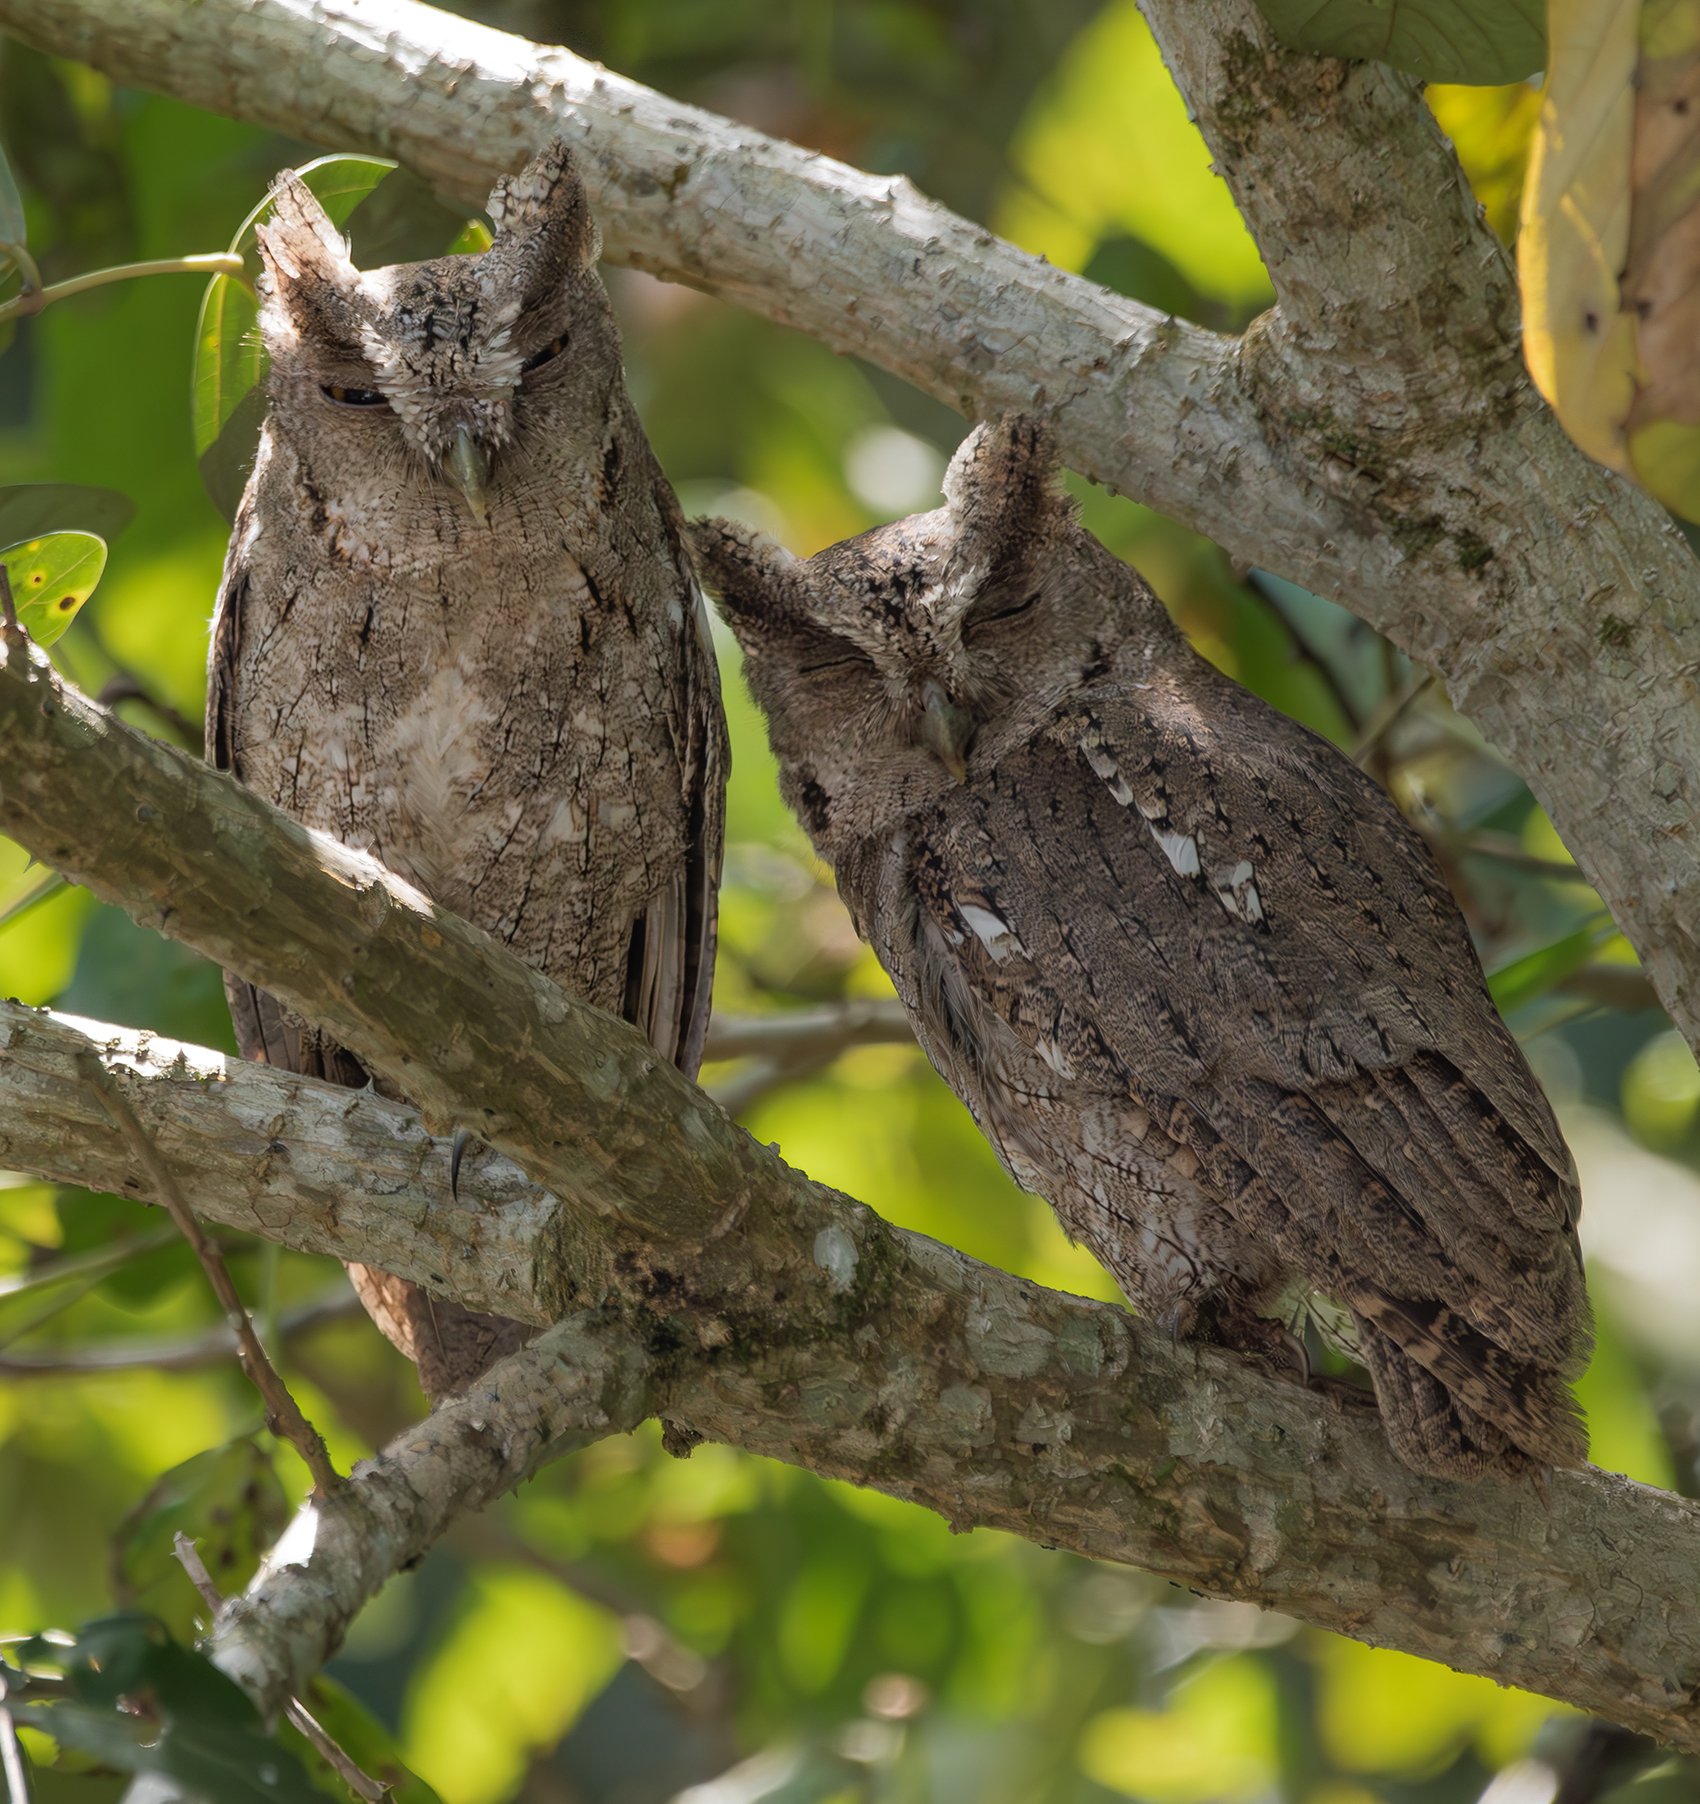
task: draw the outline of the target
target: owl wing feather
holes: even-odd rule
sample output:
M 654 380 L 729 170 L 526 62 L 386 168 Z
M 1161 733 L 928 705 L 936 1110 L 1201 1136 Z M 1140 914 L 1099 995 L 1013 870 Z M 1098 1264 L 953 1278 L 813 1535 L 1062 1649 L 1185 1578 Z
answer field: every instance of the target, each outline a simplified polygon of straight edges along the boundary
M 719 694 L 717 666 L 705 603 L 693 580 L 690 584 L 692 655 L 685 657 L 681 705 L 684 739 L 680 764 L 687 818 L 685 856 L 673 881 L 649 906 L 640 927 L 642 949 L 637 978 L 639 1002 L 625 1011 L 661 1053 L 693 1079 L 700 1065 L 709 1019 L 717 934 L 717 902 L 723 855 L 725 793 L 729 751 Z
M 1429 855 L 1383 793 L 1363 774 L 1222 682 L 1204 714 L 1189 693 L 1160 680 L 1135 692 L 1106 686 L 1071 700 L 1044 731 L 979 774 L 928 825 L 915 881 L 918 904 L 1016 1033 L 1048 1062 L 1064 1059 L 1095 1087 L 1116 1079 L 1198 1155 L 1247 1233 L 1273 1238 L 1284 1260 L 1369 1326 L 1372 1370 L 1409 1391 L 1408 1412 L 1452 1415 L 1421 1430 L 1495 1450 L 1498 1423 L 1525 1452 L 1569 1464 L 1581 1458 L 1580 1427 L 1559 1378 L 1584 1361 L 1588 1332 L 1573 1228 L 1579 1204 L 1575 1173 L 1555 1123 L 1485 995 L 1475 954 Z

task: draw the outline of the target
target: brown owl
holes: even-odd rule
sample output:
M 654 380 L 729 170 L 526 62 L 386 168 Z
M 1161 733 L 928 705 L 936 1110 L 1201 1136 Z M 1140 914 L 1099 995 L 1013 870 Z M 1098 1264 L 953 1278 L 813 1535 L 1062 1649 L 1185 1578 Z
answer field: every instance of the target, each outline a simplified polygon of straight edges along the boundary
M 725 521 L 692 527 L 697 561 L 745 651 L 748 683 L 766 714 L 784 790 L 897 988 L 921 1043 L 1020 1184 L 1049 1198 L 1066 1228 L 1108 1267 L 1141 1314 L 1244 1350 L 1265 1349 L 1309 1297 L 1349 1311 L 1394 1449 L 1415 1470 L 1456 1477 L 1583 1462 L 1585 1434 L 1567 1383 L 1585 1363 L 1590 1338 L 1576 1231 L 1578 1182 L 1553 1116 L 1487 994 L 1465 925 L 1428 852 L 1380 788 L 1331 747 L 1216 672 L 1186 645 L 1145 583 L 1077 526 L 1044 431 L 1019 416 L 976 429 L 950 465 L 943 509 L 867 533 L 803 561 Z
M 213 630 L 207 734 L 211 759 L 302 821 L 372 855 L 578 995 L 639 1025 L 662 1055 L 694 1074 L 709 1012 L 727 753 L 707 617 L 683 546 L 681 517 L 624 388 L 617 328 L 596 270 L 597 233 L 566 147 L 555 143 L 491 195 L 494 243 L 482 254 L 362 271 L 302 181 L 285 172 L 259 239 L 269 403 L 256 464 L 235 524 Z M 416 1364 L 429 1395 L 458 1387 L 524 1337 L 518 1325 L 456 1309 L 382 1273 L 350 1268 L 369 1312 Z M 360 1062 L 266 996 L 233 979 L 227 987 L 244 1055 L 353 1085 L 367 1080 Z

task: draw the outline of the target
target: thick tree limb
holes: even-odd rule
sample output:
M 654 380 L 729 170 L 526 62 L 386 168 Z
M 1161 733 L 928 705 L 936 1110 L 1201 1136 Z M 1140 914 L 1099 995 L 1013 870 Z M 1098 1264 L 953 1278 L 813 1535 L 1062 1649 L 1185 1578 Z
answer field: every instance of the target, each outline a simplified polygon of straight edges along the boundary
M 516 1413 L 502 1413 L 508 1374 L 391 1451 L 375 1528 L 357 1475 L 347 1521 L 320 1508 L 300 1534 L 322 1552 L 274 1632 L 256 1600 L 244 1682 L 295 1689 L 360 1601 L 447 1521 L 450 1479 L 485 1497 L 532 1466 L 561 1396 L 618 1426 L 663 1413 L 681 1444 L 705 1435 L 916 1500 L 950 1518 L 1137 1564 L 1211 1595 L 1251 1599 L 1320 1625 L 1561 1697 L 1682 1747 L 1700 1750 L 1700 1507 L 1597 1473 L 1555 1475 L 1546 1501 L 1529 1488 L 1421 1481 L 1394 1462 L 1370 1406 L 1346 1408 L 1210 1349 L 1174 1346 L 1120 1310 L 1044 1291 L 890 1224 L 785 1166 L 652 1056 L 637 1032 L 558 993 L 485 937 L 181 752 L 143 739 L 14 655 L 0 669 L 0 828 L 115 902 L 279 993 L 449 1114 L 464 1091 L 494 1136 L 572 1194 L 549 1198 L 493 1157 L 477 1168 L 478 1186 L 510 1203 L 474 1222 L 478 1201 L 456 1204 L 416 1112 L 381 1098 L 15 1007 L 0 1015 L 0 1157 L 134 1194 L 123 1142 L 94 1116 L 77 1060 L 93 1050 L 176 1169 L 196 1212 L 306 1248 L 358 1255 L 484 1306 L 601 1337 L 582 1391 L 526 1365 Z M 424 1502 L 404 1451 L 417 1441 L 433 1481 Z M 287 1591 L 299 1541 L 279 1551 L 271 1569 Z
M 1146 0 L 1155 30 L 1271 265 L 1283 306 L 1239 342 L 1183 325 L 1028 257 L 891 178 L 876 178 L 669 99 L 575 57 L 403 0 L 127 0 L 0 0 L 0 29 L 134 83 L 329 145 L 394 154 L 470 206 L 547 131 L 580 144 L 611 257 L 723 295 L 885 367 L 973 416 L 1018 405 L 1051 407 L 1068 462 L 1215 537 L 1234 555 L 1341 600 L 1442 676 L 1451 697 L 1522 771 L 1635 947 L 1675 1021 L 1700 1047 L 1700 948 L 1689 897 L 1700 880 L 1693 843 L 1700 733 L 1692 646 L 1700 626 L 1700 568 L 1660 509 L 1574 449 L 1530 390 L 1517 359 L 1515 288 L 1505 253 L 1477 215 L 1448 148 L 1405 77 L 1279 51 L 1249 0 Z
M 221 1661 L 268 1703 L 300 1687 L 375 1590 L 447 1528 L 456 1510 L 488 1502 L 541 1460 L 543 1442 L 569 1430 L 621 1432 L 649 1413 L 666 1414 L 683 1440 L 703 1435 L 919 1501 L 963 1528 L 982 1525 L 1154 1570 L 1208 1594 L 1249 1599 L 1340 1631 L 1562 1697 L 1683 1747 L 1700 1748 L 1689 1700 L 1700 1686 L 1700 1506 L 1602 1474 L 1556 1474 L 1545 1502 L 1529 1489 L 1418 1481 L 1392 1461 L 1372 1410 L 1325 1400 L 1212 1349 L 1177 1348 L 1120 1310 L 1042 1290 L 857 1210 L 819 1231 L 814 1301 L 770 1299 L 764 1328 L 731 1330 L 716 1298 L 699 1296 L 690 1261 L 628 1273 L 596 1314 L 575 1317 L 355 1475 L 328 1507 L 315 1502 L 217 1632 Z M 264 1232 L 301 1250 L 324 1250 L 323 1196 L 385 1189 L 365 1241 L 337 1240 L 423 1283 L 450 1275 L 477 1296 L 480 1256 L 460 1244 L 461 1209 L 441 1181 L 445 1153 L 403 1105 L 186 1048 L 140 1045 L 146 1037 L 7 1005 L 0 1017 L 0 1083 L 14 1158 L 78 1119 L 77 1052 L 96 1048 L 164 1150 L 249 1145 L 255 1118 L 310 1128 L 315 1139 L 270 1162 Z M 207 1219 L 253 1227 L 254 1213 L 228 1180 L 249 1151 L 185 1169 L 189 1201 Z M 123 1152 L 89 1137 L 59 1150 L 50 1173 L 101 1185 L 123 1181 Z M 785 1248 L 739 1233 L 741 1258 L 756 1266 L 784 1257 Z M 540 1299 L 503 1289 L 504 1308 L 538 1322 Z M 554 1354 L 570 1342 L 572 1373 L 556 1370 Z M 800 1196 L 831 1195 L 788 1172 Z

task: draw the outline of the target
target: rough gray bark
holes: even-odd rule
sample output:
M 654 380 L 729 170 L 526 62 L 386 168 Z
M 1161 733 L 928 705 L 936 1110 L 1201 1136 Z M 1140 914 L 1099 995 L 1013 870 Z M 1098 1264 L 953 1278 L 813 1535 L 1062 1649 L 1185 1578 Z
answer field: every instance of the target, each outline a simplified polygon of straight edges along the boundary
M 552 130 L 579 145 L 610 258 L 715 292 L 887 368 L 970 415 L 1049 407 L 1067 463 L 1210 534 L 1236 556 L 1339 599 L 1440 675 L 1453 700 L 1520 769 L 1635 947 L 1674 1020 L 1700 1046 L 1700 951 L 1687 896 L 1700 878 L 1691 837 L 1700 736 L 1690 644 L 1700 623 L 1700 568 L 1659 507 L 1576 451 L 1535 396 L 1519 364 L 1514 276 L 1413 82 L 1384 68 L 1314 59 L 1274 47 L 1252 0 L 1146 0 L 1146 13 L 1269 262 L 1282 304 L 1239 341 L 1176 322 L 1017 251 L 893 178 L 873 177 L 668 98 L 574 56 L 400 0 L 153 0 L 0 0 L 0 29 L 129 81 L 328 145 L 398 156 L 468 206 Z
M 0 1156 L 22 1167 L 138 1195 L 132 1163 L 76 1071 L 90 1040 L 199 1211 L 307 1250 L 358 1251 L 406 1277 L 539 1323 L 569 1314 L 602 1337 L 579 1390 L 530 1355 L 395 1447 L 372 1484 L 285 1544 L 237 1617 L 235 1671 L 264 1695 L 297 1684 L 373 1588 L 443 1528 L 454 1488 L 476 1502 L 518 1478 L 549 1437 L 665 1415 L 680 1445 L 702 1435 L 911 1498 L 949 1518 L 1136 1564 L 1214 1596 L 1250 1599 L 1332 1629 L 1545 1692 L 1699 1752 L 1700 1507 L 1605 1474 L 1556 1473 L 1545 1499 L 1526 1486 L 1424 1482 L 1396 1463 L 1371 1409 L 1343 1406 L 1212 1349 L 1174 1345 L 1122 1311 L 1045 1291 L 890 1224 L 762 1149 L 657 1057 L 635 1030 L 554 990 L 492 941 L 194 760 L 92 709 L 37 662 L 9 648 L 0 675 L 0 829 L 109 900 L 280 994 L 423 1098 L 477 1097 L 492 1140 L 560 1188 L 551 1198 L 495 1157 L 477 1166 L 464 1207 L 447 1194 L 443 1151 L 406 1107 L 167 1043 L 12 1006 L 0 1018 Z M 377 1553 L 363 1551 L 369 1509 L 384 1522 Z M 507 1206 L 474 1222 L 485 1188 Z

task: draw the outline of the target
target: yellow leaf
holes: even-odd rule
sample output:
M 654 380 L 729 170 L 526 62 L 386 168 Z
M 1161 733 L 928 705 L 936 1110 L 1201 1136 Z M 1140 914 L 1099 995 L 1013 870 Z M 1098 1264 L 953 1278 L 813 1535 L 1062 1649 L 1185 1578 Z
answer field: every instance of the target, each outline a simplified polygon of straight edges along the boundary
M 1643 0 L 1634 111 L 1633 200 L 1628 258 L 1624 281 L 1625 310 L 1636 322 L 1639 381 L 1626 424 L 1630 461 L 1638 480 L 1667 505 L 1691 515 L 1700 507 L 1700 271 L 1700 5 L 1694 0 Z
M 1576 444 L 1599 461 L 1622 471 L 1628 468 L 1625 428 L 1635 388 L 1633 324 L 1622 312 L 1618 279 L 1627 259 L 1630 235 L 1629 173 L 1633 141 L 1638 8 L 1633 0 L 1548 0 L 1549 68 L 1524 191 L 1518 262 L 1524 307 L 1524 347 L 1531 376 Z
M 1524 196 L 1519 258 L 1525 317 L 1525 353 L 1532 377 L 1574 441 L 1597 460 L 1634 477 L 1668 507 L 1700 518 L 1700 0 L 1549 0 L 1550 66 Z

